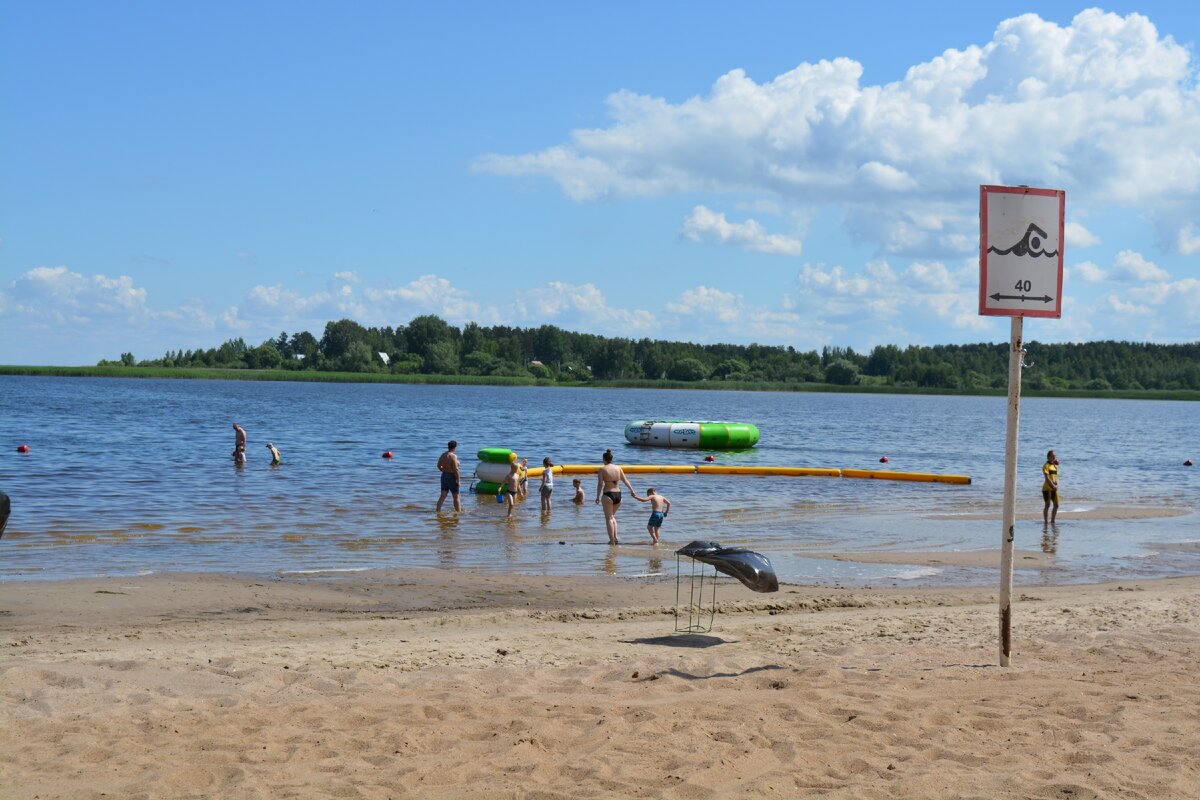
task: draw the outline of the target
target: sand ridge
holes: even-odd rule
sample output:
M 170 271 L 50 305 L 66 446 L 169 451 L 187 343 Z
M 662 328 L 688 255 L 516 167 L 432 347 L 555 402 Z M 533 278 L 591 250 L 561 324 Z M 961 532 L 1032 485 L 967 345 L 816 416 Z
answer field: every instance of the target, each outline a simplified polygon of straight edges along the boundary
M 166 576 L 1 586 L 0 779 L 6 798 L 393 797 L 469 798 L 972 797 L 1196 797 L 1200 780 L 1200 690 L 1193 671 L 1200 652 L 1200 578 L 1085 587 L 1016 589 L 1013 668 L 997 668 L 995 592 L 982 589 L 854 590 L 785 586 L 778 595 L 756 595 L 731 582 L 719 590 L 720 611 L 710 634 L 673 633 L 674 582 L 488 575 L 420 570 L 338 579 L 265 580 L 239 576 Z

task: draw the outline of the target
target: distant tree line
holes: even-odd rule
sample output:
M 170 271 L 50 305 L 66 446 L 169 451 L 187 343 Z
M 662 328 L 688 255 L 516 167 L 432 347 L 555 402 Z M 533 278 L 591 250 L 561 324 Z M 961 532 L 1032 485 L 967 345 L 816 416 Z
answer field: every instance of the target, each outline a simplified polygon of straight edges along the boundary
M 131 353 L 123 353 L 118 361 L 102 360 L 99 365 L 307 370 L 373 373 L 530 377 L 565 382 L 580 382 L 642 379 L 690 382 L 818 383 L 968 390 L 1006 387 L 1008 370 L 1008 344 L 913 346 L 882 345 L 863 355 L 850 348 L 826 347 L 819 353 L 780 346 L 691 343 L 603 336 L 567 331 L 551 325 L 528 328 L 467 324 L 460 329 L 433 315 L 423 315 L 400 327 L 365 327 L 349 319 L 328 322 L 319 340 L 307 331 L 279 336 L 252 347 L 238 337 L 211 349 L 169 351 L 160 359 L 137 361 Z M 1032 368 L 1024 372 L 1024 386 L 1033 389 L 1137 390 L 1142 389 L 1200 389 L 1200 343 L 1157 344 L 1105 341 L 1074 344 L 1026 344 Z

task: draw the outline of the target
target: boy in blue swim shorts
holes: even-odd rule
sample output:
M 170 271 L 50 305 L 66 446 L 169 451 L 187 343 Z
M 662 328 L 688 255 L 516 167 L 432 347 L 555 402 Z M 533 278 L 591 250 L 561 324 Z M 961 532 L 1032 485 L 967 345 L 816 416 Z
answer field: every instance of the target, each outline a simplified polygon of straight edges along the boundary
M 647 530 L 654 544 L 659 544 L 660 529 L 671 506 L 669 499 L 662 495 L 656 493 L 655 488 L 648 488 L 645 498 L 635 494 L 631 495 L 637 500 L 651 503 L 652 511 L 647 524 Z

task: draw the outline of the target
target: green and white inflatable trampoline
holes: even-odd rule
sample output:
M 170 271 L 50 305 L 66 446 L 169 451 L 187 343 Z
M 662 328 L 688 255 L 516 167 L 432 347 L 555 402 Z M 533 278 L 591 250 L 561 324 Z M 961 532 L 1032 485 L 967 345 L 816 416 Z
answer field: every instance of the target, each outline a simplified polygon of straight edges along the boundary
M 634 420 L 625 427 L 625 437 L 631 444 L 644 446 L 701 449 L 743 449 L 755 446 L 761 437 L 758 428 L 752 424 L 728 422 L 692 421 Z

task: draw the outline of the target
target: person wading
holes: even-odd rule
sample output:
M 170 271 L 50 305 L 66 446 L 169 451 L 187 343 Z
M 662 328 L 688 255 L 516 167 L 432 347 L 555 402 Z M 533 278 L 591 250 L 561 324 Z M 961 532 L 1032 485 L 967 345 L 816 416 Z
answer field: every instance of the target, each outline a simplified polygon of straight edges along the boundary
M 618 526 L 616 513 L 622 501 L 621 482 L 627 487 L 632 495 L 634 490 L 620 466 L 612 463 L 613 457 L 611 450 L 606 450 L 602 456 L 603 464 L 598 471 L 596 502 L 602 504 L 605 517 L 607 531 L 610 546 L 619 544 Z
M 455 453 L 457 444 L 456 440 L 450 440 L 447 445 L 447 450 L 438 458 L 437 467 L 441 474 L 440 483 L 440 495 L 436 505 L 436 511 L 440 513 L 448 493 L 453 494 L 453 505 L 456 512 L 461 512 L 460 487 L 461 480 L 459 459 Z

